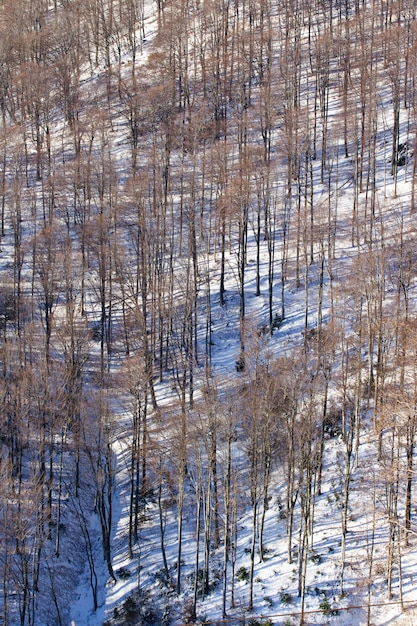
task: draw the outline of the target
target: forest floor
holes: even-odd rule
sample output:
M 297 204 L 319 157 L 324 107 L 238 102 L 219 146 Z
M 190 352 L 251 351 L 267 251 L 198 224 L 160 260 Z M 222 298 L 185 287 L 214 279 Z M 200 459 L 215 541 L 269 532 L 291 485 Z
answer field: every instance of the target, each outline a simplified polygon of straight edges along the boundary
M 306 579 L 305 624 L 375 625 L 380 626 L 417 624 L 417 574 L 415 570 L 417 555 L 417 537 L 412 532 L 407 545 L 398 543 L 398 555 L 394 569 L 391 598 L 387 596 L 387 548 L 389 544 L 385 487 L 381 478 L 385 469 L 377 454 L 378 440 L 373 428 L 372 399 L 368 412 L 364 412 L 359 446 L 352 468 L 343 589 L 341 589 L 341 525 L 346 446 L 341 436 L 330 434 L 325 441 L 321 490 L 315 497 L 313 531 Z M 126 455 L 129 444 L 122 436 L 114 442 L 117 481 L 112 542 L 114 571 L 119 574 L 116 584 L 109 581 L 104 562 L 97 568 L 99 579 L 99 608 L 94 612 L 87 570 L 81 580 L 72 610 L 72 618 L 77 626 L 94 626 L 124 622 L 133 597 L 146 608 L 153 604 L 163 611 L 168 607 L 175 624 L 186 623 L 187 598 L 193 594 L 193 572 L 196 548 L 194 513 L 192 509 L 184 511 L 183 590 L 178 597 L 162 580 L 160 534 L 156 501 L 149 500 L 144 509 L 134 559 L 129 559 L 127 549 L 128 501 Z M 229 618 L 222 621 L 222 588 L 220 577 L 222 562 L 222 545 L 213 550 L 211 557 L 212 577 L 218 572 L 217 585 L 213 583 L 210 593 L 197 605 L 197 622 L 241 624 L 269 623 L 287 625 L 299 623 L 301 609 L 298 596 L 297 535 L 293 538 L 294 561 L 288 562 L 287 520 L 282 513 L 286 477 L 282 468 L 276 466 L 271 478 L 269 507 L 266 513 L 264 535 L 265 557 L 255 559 L 254 610 L 248 611 L 248 582 L 236 578 L 234 586 L 234 606 L 230 609 L 231 591 L 227 594 Z M 267 256 L 263 252 L 261 260 L 261 296 L 255 296 L 256 266 L 256 241 L 252 235 L 248 242 L 246 277 L 246 318 L 257 351 L 272 360 L 303 344 L 305 292 L 292 278 L 286 286 L 286 319 L 272 336 L 259 334 L 257 330 L 268 319 L 267 272 Z M 212 375 L 223 388 L 238 388 L 245 382 L 245 373 L 236 372 L 236 362 L 239 357 L 239 302 L 238 283 L 233 272 L 227 272 L 225 305 L 221 308 L 217 291 L 218 260 L 211 258 Z M 378 143 L 377 204 L 385 226 L 386 248 L 390 245 L 390 227 L 401 219 L 411 230 L 414 217 L 410 213 L 410 178 L 406 167 L 400 168 L 395 190 L 386 153 L 385 140 L 382 134 Z M 337 220 L 338 236 L 332 264 L 333 288 L 343 291 L 355 270 L 351 260 L 357 255 L 357 246 L 352 246 L 350 225 L 354 190 L 348 179 L 352 162 L 339 158 L 341 187 L 338 197 Z M 251 509 L 239 512 L 235 571 L 247 572 L 251 539 Z M 165 542 L 167 563 L 176 563 L 177 519 L 173 511 L 166 511 Z M 308 319 L 313 326 L 317 317 L 319 268 L 314 262 L 310 268 L 310 296 Z M 169 381 L 156 386 L 158 403 L 162 407 L 173 399 Z M 325 279 L 323 321 L 329 318 L 329 277 Z M 145 51 L 151 44 L 153 19 L 149 3 Z M 121 411 L 117 417 L 118 429 L 123 434 L 123 423 L 130 418 Z M 100 554 L 99 528 L 93 529 L 96 553 Z M 289 249 L 289 264 L 295 264 L 295 249 Z M 204 367 L 200 367 L 195 376 L 204 379 Z M 202 326 L 199 338 L 203 344 L 205 330 Z M 201 304 L 202 320 L 205 316 L 205 304 Z M 300 514 L 298 504 L 294 516 Z

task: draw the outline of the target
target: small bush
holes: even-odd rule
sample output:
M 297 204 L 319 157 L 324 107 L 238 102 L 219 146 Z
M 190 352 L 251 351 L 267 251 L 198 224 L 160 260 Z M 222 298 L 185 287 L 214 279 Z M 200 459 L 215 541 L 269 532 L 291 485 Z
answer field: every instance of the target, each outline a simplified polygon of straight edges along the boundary
M 375 565 L 374 574 L 376 576 L 385 576 L 385 568 L 383 564 L 382 563 L 378 563 Z
M 187 598 L 184 602 L 182 609 L 182 619 L 184 624 L 194 624 L 196 619 L 195 610 L 194 604 L 192 599 L 191 598 Z
M 342 425 L 342 412 L 335 407 L 328 411 L 326 416 L 323 421 L 323 432 L 327 438 L 336 438 L 343 434 Z
M 329 615 L 331 610 L 331 606 L 327 597 L 324 597 L 321 601 L 319 605 L 320 610 L 326 615 Z
M 103 623 L 103 626 L 156 626 L 156 624 L 161 624 L 161 616 L 155 610 L 152 600 L 148 594 L 141 592 L 137 592 L 126 598 L 119 606 L 114 608 L 112 617 Z
M 127 568 L 121 567 L 123 568 L 119 568 L 116 572 L 117 576 L 122 580 L 126 580 L 131 577 L 131 572 Z
M 270 555 L 272 551 L 271 549 L 267 547 L 263 547 L 262 550 L 262 557 L 264 561 L 267 561 L 269 557 L 268 555 Z
M 154 578 L 155 582 L 159 584 L 160 586 L 165 587 L 167 588 L 171 586 L 171 582 L 164 568 L 157 570 L 154 574 Z
M 244 582 L 248 582 L 250 577 L 249 578 L 249 573 L 246 567 L 242 566 L 237 570 L 236 575 L 236 577 L 239 581 Z
M 202 569 L 199 569 L 197 575 L 197 594 L 201 596 L 205 596 L 211 593 L 216 587 L 220 581 L 220 576 L 217 572 L 213 572 L 212 576 L 212 580 L 207 583 L 205 573 Z M 193 572 L 188 575 L 186 579 L 189 585 L 193 588 L 195 583 L 195 572 Z
M 325 592 L 322 592 L 323 597 L 319 605 L 320 610 L 322 611 L 325 616 L 337 616 L 339 612 L 338 611 L 337 609 L 332 609 L 332 608 L 328 599 L 325 594 Z
M 138 612 L 138 602 L 136 597 L 130 596 L 123 602 L 123 603 L 122 607 L 126 617 L 130 618 L 131 617 L 136 617 Z
M 321 562 L 321 556 L 317 554 L 312 554 L 310 558 L 310 561 L 315 564 L 320 564 Z
M 284 318 L 281 314 L 277 313 L 275 313 L 273 318 L 272 325 L 272 330 L 278 330 L 282 324 L 284 320 Z
M 287 519 L 287 513 L 284 505 L 280 503 L 278 505 L 278 518 L 279 520 L 283 520 Z
M 16 318 L 16 301 L 14 296 L 12 287 L 4 287 L 3 285 L 0 295 L 0 324 L 1 328 L 6 328 L 6 321 L 14 321 Z
M 287 592 L 281 592 L 280 595 L 280 600 L 283 605 L 287 606 L 293 603 L 293 598 L 291 594 Z
M 235 365 L 236 371 L 239 372 L 243 372 L 245 369 L 245 362 L 243 358 L 239 358 L 241 359 L 236 360 Z

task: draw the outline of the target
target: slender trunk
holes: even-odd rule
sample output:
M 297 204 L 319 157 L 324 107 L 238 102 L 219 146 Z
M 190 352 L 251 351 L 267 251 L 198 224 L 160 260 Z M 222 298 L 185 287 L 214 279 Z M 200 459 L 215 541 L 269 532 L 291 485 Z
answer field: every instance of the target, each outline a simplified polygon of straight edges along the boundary
M 162 476 L 160 476 L 158 488 L 158 503 L 159 519 L 160 537 L 161 549 L 166 580 L 170 582 L 170 576 L 169 571 L 166 554 L 165 543 L 165 523 L 163 510 L 162 495 Z
M 180 461 L 179 474 L 178 497 L 177 534 L 177 569 L 176 592 L 179 595 L 181 591 L 182 555 L 183 525 L 184 487 L 185 489 L 186 463 L 186 423 L 185 398 L 183 398 L 181 413 L 181 422 L 180 445 Z
M 249 599 L 248 610 L 253 611 L 254 571 L 255 552 L 256 538 L 257 518 L 258 508 L 257 501 L 255 500 L 252 506 L 252 528 L 251 535 L 250 558 L 249 588 Z

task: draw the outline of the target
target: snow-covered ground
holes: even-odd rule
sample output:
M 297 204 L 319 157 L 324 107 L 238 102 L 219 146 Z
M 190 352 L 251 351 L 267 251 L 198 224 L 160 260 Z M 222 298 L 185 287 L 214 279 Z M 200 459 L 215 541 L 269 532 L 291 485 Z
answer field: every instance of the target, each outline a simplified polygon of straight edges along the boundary
M 300 598 L 301 493 L 296 501 L 289 563 L 286 450 L 282 450 L 286 434 L 278 429 L 274 443 L 267 503 L 258 504 L 256 537 L 265 505 L 262 559 L 256 551 L 252 609 L 248 577 L 252 539 L 252 515 L 248 452 L 242 424 L 260 384 L 256 370 L 277 378 L 284 375 L 308 397 L 309 386 L 314 387 L 314 369 L 319 361 L 317 332 L 344 332 L 343 345 L 336 342 L 326 353 L 331 362 L 327 403 L 339 409 L 345 401 L 343 384 L 353 396 L 353 384 L 345 384 L 343 367 L 352 367 L 345 354 L 361 359 L 364 370 L 369 359 L 364 339 L 358 340 L 358 301 L 362 299 L 365 312 L 367 277 L 375 278 L 377 262 L 384 262 L 384 332 L 381 341 L 387 355 L 395 333 L 398 257 L 405 241 L 412 249 L 415 217 L 411 210 L 413 158 L 400 165 L 396 179 L 391 175 L 392 96 L 387 75 L 381 70 L 376 110 L 375 203 L 371 208 L 371 190 L 359 194 L 352 145 L 346 158 L 340 132 L 332 149 L 334 161 L 324 168 L 332 182 L 321 181 L 320 150 L 311 162 L 311 180 L 304 188 L 313 194 L 299 209 L 306 235 L 298 237 L 296 195 L 293 189 L 285 288 L 285 319 L 269 334 L 268 248 L 266 239 L 260 245 L 260 295 L 256 295 L 256 224 L 249 222 L 245 274 L 245 338 L 246 368 L 239 373 L 236 366 L 241 356 L 239 279 L 236 223 L 226 252 L 225 303 L 220 306 L 219 287 L 220 266 L 219 235 L 208 253 L 203 234 L 198 241 L 199 286 L 197 314 L 199 359 L 194 368 L 194 407 L 188 407 L 189 434 L 184 503 L 181 591 L 175 592 L 178 551 L 177 491 L 178 487 L 178 390 L 172 370 L 154 382 L 158 409 L 148 408 L 149 462 L 152 477 L 163 471 L 159 504 L 157 479 L 142 501 L 138 537 L 131 556 L 128 550 L 131 419 L 127 394 L 118 389 L 117 380 L 126 360 L 116 351 L 111 357 L 112 396 L 111 438 L 115 476 L 110 554 L 117 581 L 111 581 L 103 555 L 100 523 L 93 509 L 93 486 L 87 486 L 83 498 L 91 497 L 86 518 L 75 498 L 64 519 L 70 530 L 60 549 L 68 562 L 59 574 L 71 581 L 63 592 L 68 613 L 76 626 L 97 626 L 115 624 L 191 624 L 190 609 L 193 594 L 197 553 L 201 569 L 204 558 L 203 527 L 197 540 L 196 499 L 209 484 L 206 438 L 212 433 L 206 423 L 212 409 L 219 424 L 217 464 L 224 486 L 227 467 L 227 419 L 233 420 L 234 439 L 230 445 L 234 473 L 235 535 L 231 539 L 236 558 L 232 568 L 228 553 L 226 617 L 223 613 L 224 538 L 209 543 L 209 589 L 203 599 L 200 588 L 194 623 L 267 625 L 316 624 L 407 626 L 417 623 L 416 546 L 417 507 L 412 506 L 412 524 L 407 543 L 403 529 L 405 488 L 405 445 L 394 463 L 390 457 L 390 421 L 379 451 L 379 432 L 374 424 L 373 395 L 362 390 L 360 432 L 355 429 L 358 445 L 351 455 L 348 510 L 343 510 L 347 444 L 338 429 L 325 435 L 320 491 L 314 490 L 303 607 Z M 114 114 L 106 148 L 110 145 L 121 198 L 128 185 L 127 164 L 131 158 L 126 117 Z M 283 206 L 288 199 L 282 128 L 284 113 L 277 112 L 272 137 L 272 188 L 275 201 Z M 159 31 L 155 2 L 145 1 L 144 39 L 137 70 L 146 73 Z M 303 30 L 302 110 L 308 114 L 317 104 L 308 99 L 313 92 L 314 74 L 307 67 L 308 32 Z M 276 240 L 273 312 L 281 312 L 281 286 L 282 224 L 274 233 Z M 81 88 L 92 97 L 104 93 L 104 68 L 87 68 L 80 81 Z M 341 85 L 332 83 L 328 101 L 328 126 L 341 126 Z M 398 519 L 392 520 L 388 502 L 392 468 L 397 468 Z M 401 108 L 399 142 L 411 141 L 410 109 Z M 408 319 L 415 318 L 416 304 L 414 259 L 411 260 Z M 171 155 L 171 171 L 178 174 L 189 156 L 176 146 Z M 10 262 L 13 246 L 12 227 L 5 227 L 3 268 Z M 310 399 L 312 415 L 321 413 L 324 378 Z M 385 406 L 395 397 L 396 376 L 387 367 Z M 175 261 L 177 300 L 181 300 L 183 258 Z M 87 296 L 87 313 L 99 318 L 98 299 Z M 392 561 L 392 593 L 388 593 L 388 549 L 396 551 Z M 211 315 L 210 360 L 206 353 L 208 301 Z M 227 160 L 232 169 L 239 159 L 237 146 L 230 146 Z M 166 580 L 161 543 L 161 525 L 164 530 L 164 546 L 170 580 Z M 172 188 L 170 201 L 174 212 L 179 209 L 179 190 Z M 347 515 L 346 552 L 342 555 L 342 519 Z M 307 222 L 314 207 L 315 232 L 309 235 Z M 64 306 L 56 306 L 55 323 L 65 316 Z M 129 55 L 122 56 L 125 75 L 131 71 Z M 255 111 L 259 94 L 255 84 L 251 111 Z M 278 29 L 280 10 L 274 7 L 274 26 Z M 96 582 L 98 608 L 94 608 L 92 588 Z M 334 227 L 328 237 L 321 234 L 321 226 Z M 29 264 L 23 268 L 25 281 L 31 280 Z M 353 74 L 350 89 L 358 89 L 358 77 Z M 225 516 L 223 500 L 219 505 L 221 525 Z M 369 325 L 381 321 L 368 312 Z M 305 372 L 302 384 L 295 379 L 299 371 Z M 70 528 L 78 514 L 79 530 Z M 90 351 L 98 359 L 98 342 Z M 272 86 L 282 97 L 277 78 Z M 363 3 L 369 16 L 373 3 Z M 395 528 L 396 538 L 390 542 L 389 532 Z M 207 400 L 210 384 L 216 393 Z M 69 488 L 64 501 L 72 502 Z
M 328 436 L 325 442 L 321 491 L 315 496 L 313 533 L 310 539 L 310 554 L 307 569 L 304 623 L 353 625 L 366 624 L 383 625 L 416 623 L 417 592 L 415 582 L 416 547 L 413 533 L 407 546 L 400 542 L 401 563 L 396 562 L 392 597 L 387 596 L 387 561 L 388 529 L 382 461 L 377 457 L 377 437 L 372 424 L 372 404 L 370 400 L 368 412 L 364 410 L 359 449 L 352 467 L 343 590 L 341 586 L 341 525 L 346 446 L 341 436 Z M 183 605 L 193 592 L 193 572 L 196 550 L 195 521 L 191 476 L 186 487 L 188 507 L 184 514 L 185 521 L 183 558 L 184 566 L 182 592 L 179 596 L 164 582 L 157 506 L 154 498 L 146 501 L 133 560 L 128 558 L 126 541 L 128 517 L 127 473 L 125 455 L 129 441 L 122 438 L 114 441 L 117 475 L 116 498 L 112 538 L 113 566 L 119 576 L 116 583 L 110 582 L 103 562 L 99 567 L 99 608 L 94 612 L 88 579 L 88 568 L 81 579 L 71 613 L 76 626 L 92 626 L 128 618 L 129 600 L 140 592 L 138 605 L 154 606 L 160 610 L 153 622 L 187 623 Z M 269 506 L 265 516 L 264 544 L 266 548 L 264 559 L 255 558 L 254 609 L 248 612 L 248 582 L 235 577 L 239 568 L 248 568 L 252 521 L 248 494 L 242 494 L 238 512 L 234 594 L 234 607 L 230 609 L 230 588 L 227 592 L 227 619 L 222 614 L 222 590 L 221 575 L 223 547 L 213 548 L 210 572 L 214 582 L 209 594 L 197 604 L 197 623 L 299 624 L 301 612 L 298 591 L 297 545 L 299 540 L 296 521 L 293 542 L 294 560 L 289 564 L 285 508 L 285 471 L 278 461 L 273 467 Z M 247 328 L 253 348 L 269 361 L 285 355 L 296 359 L 303 341 L 305 294 L 303 285 L 297 285 L 293 273 L 286 286 L 286 315 L 281 327 L 271 336 L 256 332 L 268 319 L 267 267 L 268 259 L 264 246 L 261 255 L 261 296 L 255 296 L 256 266 L 256 242 L 250 234 L 247 254 L 248 262 L 245 279 Z M 239 355 L 239 299 L 234 257 L 232 253 L 228 258 L 225 305 L 220 307 L 218 294 L 218 259 L 209 258 L 211 282 L 212 350 L 211 364 L 213 377 L 223 392 L 238 390 L 245 382 L 245 373 L 235 372 Z M 376 183 L 376 229 L 379 234 L 384 230 L 387 245 L 397 236 L 400 218 L 405 224 L 404 232 L 413 228 L 410 211 L 411 173 L 404 167 L 399 169 L 397 182 L 393 181 L 386 144 L 390 139 L 390 125 L 386 111 L 381 112 L 385 125 L 378 141 Z M 336 234 L 332 262 L 333 290 L 352 289 L 352 280 L 359 247 L 352 244 L 352 207 L 353 203 L 352 160 L 342 157 L 342 146 L 337 146 L 339 181 L 331 189 Z M 174 509 L 166 512 L 165 546 L 168 564 L 172 569 L 177 557 L 177 521 Z M 317 261 L 309 268 L 310 293 L 308 323 L 313 329 L 317 321 L 319 268 Z M 315 206 L 327 206 L 327 191 L 319 181 L 319 167 L 315 164 Z M 157 390 L 159 405 L 170 407 L 173 395 L 169 385 L 159 384 Z M 329 274 L 325 274 L 323 322 L 331 320 Z M 149 3 L 145 54 L 152 41 L 153 7 Z M 330 117 L 337 117 L 341 100 L 330 92 Z M 247 460 L 237 443 L 235 453 L 244 471 Z M 292 247 L 288 253 L 289 263 L 294 269 L 296 250 Z M 120 413 L 118 427 L 123 433 L 123 420 L 129 420 L 128 415 Z M 99 533 L 92 528 L 98 554 L 100 550 Z M 389 100 L 389 93 L 382 88 L 378 98 Z M 206 376 L 201 366 L 195 378 Z M 402 580 L 401 598 L 398 580 L 401 570 Z M 274 288 L 279 291 L 279 271 Z M 200 337 L 204 342 L 204 327 L 202 323 Z M 338 395 L 336 383 L 331 393 Z M 295 509 L 296 520 L 299 513 L 298 503 Z M 205 304 L 200 309 L 204 320 Z M 276 307 L 280 305 L 279 298 L 275 296 Z M 335 367 L 340 367 L 340 356 Z

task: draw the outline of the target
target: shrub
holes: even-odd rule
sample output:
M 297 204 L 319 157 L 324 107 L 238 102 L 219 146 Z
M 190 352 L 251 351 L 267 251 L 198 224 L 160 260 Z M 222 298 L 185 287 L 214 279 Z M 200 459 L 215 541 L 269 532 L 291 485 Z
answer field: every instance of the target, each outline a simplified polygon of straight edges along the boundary
M 310 558 L 310 561 L 313 563 L 317 564 L 321 563 L 321 556 L 318 554 L 312 554 Z
M 268 556 L 272 551 L 271 549 L 265 546 L 265 547 L 262 548 L 262 557 L 264 561 L 267 561 L 269 557 Z
M 196 619 L 195 610 L 194 604 L 192 599 L 191 598 L 187 598 L 184 602 L 182 609 L 182 619 L 184 624 L 194 624 Z
M 145 593 L 141 592 L 137 592 L 126 598 L 119 606 L 114 608 L 113 615 L 110 619 L 103 623 L 103 626 L 154 626 L 161 623 L 161 617 L 156 610 L 150 597 Z
M 284 320 L 284 318 L 281 314 L 277 313 L 275 313 L 273 317 L 272 326 L 272 330 L 278 330 L 282 324 Z
M 154 574 L 154 578 L 155 582 L 156 582 L 163 587 L 170 587 L 171 583 L 171 582 L 164 568 L 163 568 L 159 570 L 157 570 Z
M 117 576 L 122 580 L 126 580 L 131 577 L 131 573 L 129 569 L 122 567 L 123 568 L 119 568 L 116 572 Z
M 338 611 L 337 609 L 332 609 L 332 608 L 328 599 L 324 592 L 324 594 L 321 601 L 319 605 L 320 610 L 322 611 L 324 615 L 329 616 L 337 616 L 339 612 Z
M 324 597 L 321 601 L 319 605 L 320 610 L 326 615 L 329 615 L 331 610 L 331 606 L 327 597 Z
M 248 582 L 249 580 L 249 573 L 246 567 L 242 566 L 237 570 L 236 575 L 236 577 L 239 581 L 244 582 Z
M 288 605 L 292 604 L 293 600 L 293 598 L 291 594 L 287 592 L 281 592 L 280 595 L 280 600 L 282 604 L 287 606 Z
M 211 581 L 207 582 L 204 570 L 199 569 L 197 575 L 197 591 L 198 595 L 203 596 L 210 594 L 216 587 L 219 583 L 220 579 L 219 574 L 213 571 L 213 577 Z M 194 587 L 195 581 L 195 572 L 191 572 L 187 577 L 187 581 L 191 587 Z

